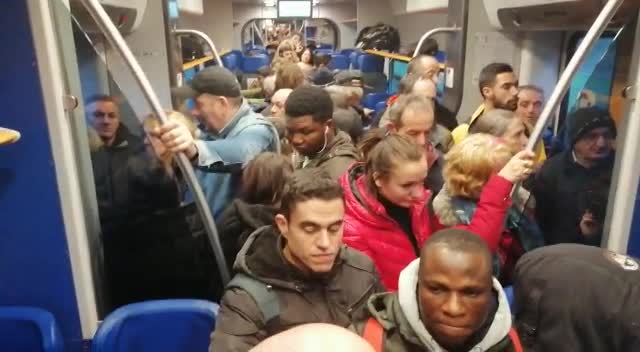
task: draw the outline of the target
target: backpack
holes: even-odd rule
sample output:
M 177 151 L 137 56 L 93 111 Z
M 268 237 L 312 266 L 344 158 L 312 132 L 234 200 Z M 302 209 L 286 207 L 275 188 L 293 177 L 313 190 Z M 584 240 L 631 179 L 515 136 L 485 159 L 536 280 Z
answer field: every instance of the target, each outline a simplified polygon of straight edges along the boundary
M 397 52 L 400 47 L 400 36 L 398 30 L 391 26 L 380 23 L 374 26 L 366 27 L 360 31 L 355 44 L 356 48 L 367 50 L 371 49 L 376 50 L 386 50 L 390 52 Z
M 366 322 L 363 331 L 362 335 L 363 339 L 367 341 L 373 348 L 375 352 L 383 352 L 384 343 L 384 330 L 382 326 L 378 320 L 374 318 L 369 318 Z M 511 328 L 508 334 L 514 348 L 514 352 L 524 352 L 518 335 L 515 329 Z
M 228 284 L 226 288 L 238 288 L 243 290 L 253 298 L 264 319 L 264 323 L 266 324 L 271 320 L 279 316 L 280 314 L 280 304 L 277 294 L 273 291 L 271 286 L 245 274 L 239 273 L 234 276 L 234 277 Z

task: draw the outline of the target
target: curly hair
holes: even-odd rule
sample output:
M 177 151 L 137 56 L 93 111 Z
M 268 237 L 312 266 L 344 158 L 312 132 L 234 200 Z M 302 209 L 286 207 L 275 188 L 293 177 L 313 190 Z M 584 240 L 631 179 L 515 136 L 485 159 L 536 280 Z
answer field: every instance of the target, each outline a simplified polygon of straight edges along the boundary
M 471 135 L 458 144 L 453 147 L 445 157 L 446 162 L 443 170 L 443 174 L 448 192 L 452 196 L 457 196 L 477 200 L 484 186 L 492 175 L 496 173 L 501 167 L 507 163 L 512 156 L 509 146 L 500 139 L 491 135 L 478 133 Z

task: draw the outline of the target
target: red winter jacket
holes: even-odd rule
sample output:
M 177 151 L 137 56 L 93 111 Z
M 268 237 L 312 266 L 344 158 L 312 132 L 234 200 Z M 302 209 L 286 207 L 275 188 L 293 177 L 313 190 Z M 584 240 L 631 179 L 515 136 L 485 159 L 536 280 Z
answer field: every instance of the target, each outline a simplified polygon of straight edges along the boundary
M 367 188 L 364 173 L 364 164 L 356 164 L 339 179 L 345 193 L 345 201 L 344 242 L 349 246 L 365 253 L 372 259 L 387 290 L 396 291 L 398 287 L 398 278 L 401 271 L 417 256 L 410 241 L 399 225 L 387 213 L 383 206 Z M 461 225 L 456 227 L 469 230 L 484 239 L 493 253 L 497 250 L 501 236 L 507 211 L 511 205 L 510 194 L 512 183 L 499 176 L 493 176 L 483 190 L 474 216 L 469 226 Z M 430 214 L 427 204 L 431 196 L 431 192 L 425 189 L 423 197 L 412 205 L 410 210 L 413 232 L 420 248 L 430 235 L 444 227 L 435 216 Z

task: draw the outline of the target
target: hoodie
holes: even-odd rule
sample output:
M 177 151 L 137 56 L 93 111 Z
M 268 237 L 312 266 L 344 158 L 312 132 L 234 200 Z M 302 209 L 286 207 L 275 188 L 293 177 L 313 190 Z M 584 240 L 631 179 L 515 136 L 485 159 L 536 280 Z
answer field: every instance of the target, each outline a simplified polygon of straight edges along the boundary
M 410 351 L 448 352 L 443 347 L 439 345 L 427 330 L 421 321 L 419 313 L 420 309 L 416 293 L 418 282 L 419 259 L 416 259 L 406 268 L 402 272 L 399 279 L 399 289 L 397 293 L 390 293 L 378 294 L 371 297 L 368 303 L 369 314 L 383 326 L 384 343 L 383 351 L 403 352 Z M 493 352 L 512 351 L 512 344 L 509 334 L 512 322 L 510 308 L 505 294 L 499 282 L 494 277 L 493 284 L 498 303 L 494 313 L 479 330 L 478 334 L 485 333 L 481 336 L 475 336 L 476 341 L 469 351 L 477 352 Z M 356 324 L 355 330 L 362 335 L 364 324 Z

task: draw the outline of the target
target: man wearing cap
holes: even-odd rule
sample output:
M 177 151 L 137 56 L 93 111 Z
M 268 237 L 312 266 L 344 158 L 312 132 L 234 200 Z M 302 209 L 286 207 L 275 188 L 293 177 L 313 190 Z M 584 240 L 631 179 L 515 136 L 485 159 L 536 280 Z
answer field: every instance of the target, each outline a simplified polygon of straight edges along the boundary
M 278 137 L 274 127 L 266 120 L 252 111 L 249 105 L 242 99 L 240 86 L 235 76 L 229 70 L 219 67 L 210 67 L 201 71 L 195 76 L 190 85 L 175 89 L 173 93 L 182 98 L 193 98 L 196 105 L 191 114 L 199 120 L 201 132 L 199 139 L 195 140 L 187 127 L 171 120 L 151 133 L 160 138 L 167 148 L 173 152 L 184 152 L 197 168 L 198 177 L 214 216 L 219 216 L 224 208 L 235 197 L 240 185 L 242 167 L 258 154 L 267 151 L 278 151 Z
M 596 107 L 578 109 L 570 118 L 570 132 L 571 148 L 566 151 L 551 158 L 544 164 L 534 180 L 533 193 L 536 199 L 536 217 L 543 232 L 546 244 L 569 243 L 578 243 L 598 246 L 600 244 L 614 159 L 613 143 L 616 135 L 616 127 L 608 112 Z

